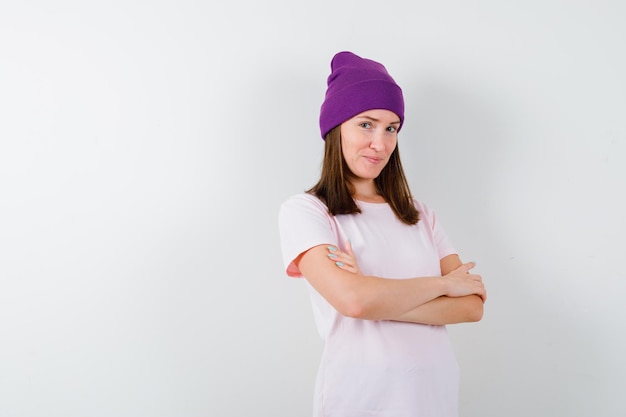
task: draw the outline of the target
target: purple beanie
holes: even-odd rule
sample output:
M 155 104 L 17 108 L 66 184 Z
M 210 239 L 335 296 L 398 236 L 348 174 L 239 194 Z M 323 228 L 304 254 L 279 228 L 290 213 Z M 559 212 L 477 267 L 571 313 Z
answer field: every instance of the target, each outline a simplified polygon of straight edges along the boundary
M 392 111 L 399 116 L 401 122 L 399 130 L 404 120 L 404 102 L 401 88 L 396 84 L 383 65 L 372 60 L 362 58 L 350 52 L 344 51 L 336 54 L 331 61 L 331 72 L 327 81 L 328 86 L 323 104 L 320 113 L 320 129 L 323 140 L 328 132 L 345 121 L 365 111 L 375 109 L 384 109 Z

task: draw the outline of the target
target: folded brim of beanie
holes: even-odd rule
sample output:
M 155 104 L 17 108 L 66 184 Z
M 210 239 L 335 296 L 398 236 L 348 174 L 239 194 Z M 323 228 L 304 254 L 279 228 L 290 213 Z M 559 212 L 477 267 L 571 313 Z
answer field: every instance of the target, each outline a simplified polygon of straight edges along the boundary
M 375 109 L 382 109 L 392 111 L 399 117 L 402 125 L 404 113 L 404 102 L 401 88 L 393 82 L 384 80 L 375 79 L 362 81 L 352 84 L 336 92 L 331 96 L 326 98 L 321 108 L 320 117 L 320 129 L 323 139 L 335 127 L 365 111 Z

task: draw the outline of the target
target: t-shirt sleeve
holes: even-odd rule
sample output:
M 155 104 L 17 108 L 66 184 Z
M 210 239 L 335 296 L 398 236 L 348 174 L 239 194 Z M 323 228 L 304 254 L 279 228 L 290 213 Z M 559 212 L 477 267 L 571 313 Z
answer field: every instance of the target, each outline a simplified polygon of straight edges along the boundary
M 443 227 L 437 218 L 436 213 L 424 204 L 416 201 L 416 206 L 421 216 L 420 221 L 424 221 L 428 227 L 432 237 L 434 245 L 438 254 L 440 260 L 447 256 L 458 253 L 447 236 Z
M 291 277 L 303 277 L 294 261 L 299 255 L 311 248 L 323 244 L 338 244 L 338 236 L 335 223 L 324 204 L 314 196 L 306 194 L 302 194 L 288 198 L 281 206 L 279 212 L 279 229 L 283 261 L 286 273 Z

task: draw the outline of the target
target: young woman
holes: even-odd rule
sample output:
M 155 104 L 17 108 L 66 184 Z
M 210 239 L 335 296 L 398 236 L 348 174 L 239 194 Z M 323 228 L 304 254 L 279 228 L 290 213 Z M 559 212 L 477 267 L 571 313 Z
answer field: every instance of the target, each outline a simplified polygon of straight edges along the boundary
M 279 224 L 286 275 L 306 278 L 310 288 L 315 320 L 325 344 L 316 384 L 314 417 L 457 417 L 458 366 L 445 328 L 446 324 L 481 320 L 486 292 L 480 276 L 472 273 L 473 263 L 462 263 L 432 210 L 413 198 L 402 168 L 397 141 L 404 119 L 404 104 L 402 91 L 382 64 L 347 52 L 340 52 L 333 57 L 326 95 L 320 114 L 320 129 L 326 146 L 320 181 L 307 192 L 290 197 L 280 207 Z

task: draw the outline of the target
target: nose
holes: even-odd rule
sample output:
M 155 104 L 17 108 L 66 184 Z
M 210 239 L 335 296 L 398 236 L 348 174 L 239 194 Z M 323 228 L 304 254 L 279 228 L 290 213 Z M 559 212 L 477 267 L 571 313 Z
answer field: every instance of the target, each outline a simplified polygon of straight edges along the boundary
M 375 150 L 376 151 L 382 151 L 384 148 L 384 132 L 377 132 L 372 136 L 370 144 L 370 148 Z

